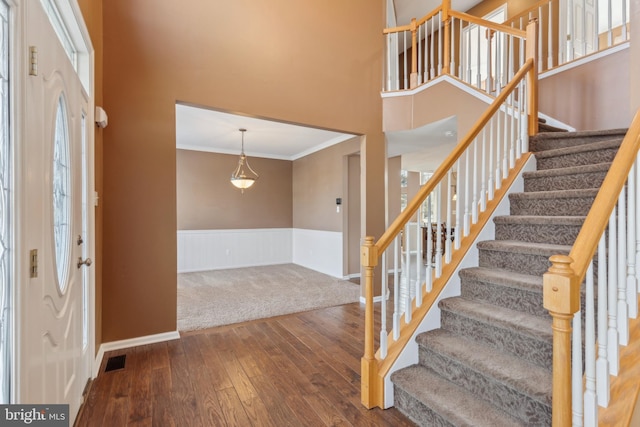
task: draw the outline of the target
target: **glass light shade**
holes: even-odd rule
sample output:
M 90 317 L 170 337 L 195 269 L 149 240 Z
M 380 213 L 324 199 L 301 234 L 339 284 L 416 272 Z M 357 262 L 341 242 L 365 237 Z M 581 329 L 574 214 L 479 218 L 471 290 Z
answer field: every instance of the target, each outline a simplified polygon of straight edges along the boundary
M 230 180 L 233 185 L 243 191 L 247 188 L 251 187 L 255 182 L 258 178 L 258 174 L 251 168 L 246 157 L 243 150 L 238 163 L 238 165 L 232 174 Z

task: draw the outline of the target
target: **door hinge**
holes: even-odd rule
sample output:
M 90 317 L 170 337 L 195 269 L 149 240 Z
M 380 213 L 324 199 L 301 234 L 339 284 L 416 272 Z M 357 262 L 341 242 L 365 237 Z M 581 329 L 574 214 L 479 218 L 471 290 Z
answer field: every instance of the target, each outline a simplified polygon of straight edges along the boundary
M 36 46 L 30 46 L 29 49 L 29 75 L 33 76 L 37 76 L 38 74 L 38 65 L 37 54 L 38 54 Z
M 31 250 L 30 251 L 30 278 L 37 278 L 38 274 L 38 253 L 37 249 L 33 249 Z

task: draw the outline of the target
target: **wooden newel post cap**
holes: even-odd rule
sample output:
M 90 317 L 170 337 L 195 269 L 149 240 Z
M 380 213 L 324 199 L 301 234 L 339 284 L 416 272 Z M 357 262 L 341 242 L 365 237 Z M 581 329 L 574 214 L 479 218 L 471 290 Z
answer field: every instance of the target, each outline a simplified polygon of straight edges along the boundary
M 549 257 L 552 265 L 543 277 L 543 295 L 544 307 L 551 312 L 563 314 L 574 314 L 580 309 L 579 290 L 579 284 L 571 266 L 573 259 L 565 255 L 556 255 Z
M 361 262 L 362 266 L 367 267 L 375 267 L 378 262 L 378 249 L 374 243 L 374 238 L 371 236 L 367 236 L 364 238 L 364 242 L 361 248 Z

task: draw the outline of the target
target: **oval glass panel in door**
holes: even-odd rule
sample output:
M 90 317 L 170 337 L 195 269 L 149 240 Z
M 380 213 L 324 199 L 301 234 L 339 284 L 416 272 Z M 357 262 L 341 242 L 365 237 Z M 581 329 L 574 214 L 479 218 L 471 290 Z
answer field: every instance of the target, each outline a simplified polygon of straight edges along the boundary
M 63 293 L 66 288 L 70 255 L 70 235 L 71 231 L 70 222 L 71 203 L 69 137 L 67 123 L 67 113 L 64 98 L 61 94 L 58 101 L 55 126 L 52 175 L 53 173 L 53 223 L 54 245 L 58 286 L 59 290 Z

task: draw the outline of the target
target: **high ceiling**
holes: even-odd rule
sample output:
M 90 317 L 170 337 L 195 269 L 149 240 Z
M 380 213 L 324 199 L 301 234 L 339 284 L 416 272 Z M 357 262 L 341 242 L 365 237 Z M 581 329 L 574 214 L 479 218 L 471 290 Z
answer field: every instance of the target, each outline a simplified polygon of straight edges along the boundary
M 248 156 L 292 160 L 299 158 L 354 137 L 355 135 L 242 115 L 228 113 L 190 105 L 176 104 L 176 148 L 232 154 L 239 154 L 241 139 L 240 128 L 245 128 L 245 151 Z M 403 168 L 410 170 L 433 171 L 455 144 L 457 140 L 455 118 L 451 118 L 409 131 L 386 133 L 389 157 L 402 155 Z M 398 25 L 408 24 L 413 17 L 420 18 L 440 4 L 439 0 L 393 0 Z M 464 11 L 477 4 L 477 0 L 452 0 L 452 8 Z

